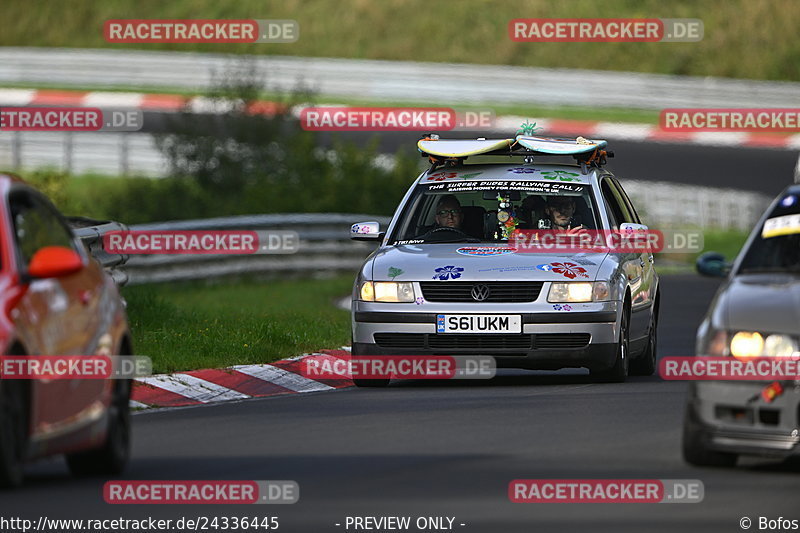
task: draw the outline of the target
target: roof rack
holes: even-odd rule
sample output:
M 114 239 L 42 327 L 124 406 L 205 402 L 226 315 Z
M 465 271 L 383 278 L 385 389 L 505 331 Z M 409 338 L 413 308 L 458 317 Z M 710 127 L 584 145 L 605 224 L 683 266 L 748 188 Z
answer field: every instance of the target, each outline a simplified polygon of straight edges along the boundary
M 527 135 L 518 135 L 514 138 L 488 139 L 484 138 L 472 139 L 441 139 L 436 133 L 427 133 L 422 136 L 417 144 L 418 149 L 423 157 L 427 157 L 431 163 L 431 170 L 441 166 L 459 165 L 470 156 L 523 156 L 526 163 L 532 163 L 537 156 L 572 155 L 580 165 L 583 174 L 587 174 L 590 167 L 601 168 L 614 153 L 606 150 L 607 141 L 578 137 L 574 139 L 546 137 Z

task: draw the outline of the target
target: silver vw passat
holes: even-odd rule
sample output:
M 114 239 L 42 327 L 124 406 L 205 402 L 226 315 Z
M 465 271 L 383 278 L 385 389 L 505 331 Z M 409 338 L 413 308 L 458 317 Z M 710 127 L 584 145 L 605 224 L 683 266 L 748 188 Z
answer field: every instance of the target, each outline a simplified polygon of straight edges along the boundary
M 498 367 L 551 370 L 584 367 L 599 381 L 624 381 L 629 374 L 652 375 L 656 364 L 656 337 L 659 302 L 658 280 L 651 252 L 564 250 L 542 246 L 521 250 L 515 236 L 544 230 L 565 232 L 632 231 L 647 230 L 618 180 L 598 164 L 539 164 L 540 154 L 509 149 L 505 163 L 466 164 L 464 158 L 432 159 L 434 164 L 414 181 L 384 232 L 375 221 L 358 223 L 351 227 L 351 238 L 376 241 L 379 247 L 367 257 L 355 280 L 352 303 L 352 355 L 488 355 L 494 357 Z M 359 386 L 385 386 L 385 380 L 355 380 Z

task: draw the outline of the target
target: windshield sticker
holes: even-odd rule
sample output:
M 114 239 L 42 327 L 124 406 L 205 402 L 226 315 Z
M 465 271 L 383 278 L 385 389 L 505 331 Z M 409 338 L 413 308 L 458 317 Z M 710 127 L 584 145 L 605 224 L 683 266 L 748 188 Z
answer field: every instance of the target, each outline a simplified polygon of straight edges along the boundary
M 431 174 L 425 181 L 443 181 L 447 179 L 458 178 L 466 180 L 467 179 L 473 178 L 483 173 L 481 172 L 475 172 L 466 174 L 462 174 L 460 177 L 456 172 L 448 171 L 442 171 Z
M 571 305 L 565 304 L 553 304 L 553 309 L 557 311 L 571 311 L 572 309 Z
M 490 256 L 494 256 L 512 254 L 516 253 L 516 248 L 506 247 L 478 246 L 470 246 L 468 247 L 462 247 L 457 249 L 456 252 L 461 255 L 485 257 Z
M 404 273 L 402 269 L 394 267 L 390 267 L 388 270 L 388 277 L 392 278 L 393 281 L 395 277 L 396 277 Z
M 556 194 L 564 192 L 580 193 L 585 186 L 581 185 L 553 182 L 507 181 L 498 180 L 496 181 L 452 181 L 440 184 L 432 184 L 428 186 L 430 190 L 443 189 L 449 193 L 480 191 L 503 191 L 514 190 L 527 191 L 537 193 L 551 193 Z
M 762 238 L 768 238 L 787 235 L 796 234 L 800 233 L 800 214 L 793 214 L 772 218 L 765 221 L 761 234 Z
M 441 171 L 443 172 L 437 172 L 429 176 L 426 181 L 442 181 L 446 179 L 458 177 L 456 172 L 447 172 Z
M 565 171 L 556 170 L 556 171 L 541 172 L 542 177 L 552 180 L 567 181 L 581 181 L 578 173 L 567 172 Z
M 393 245 L 405 245 L 420 244 L 424 243 L 424 239 L 413 239 L 409 240 L 397 240 L 393 242 Z
M 458 267 L 450 265 L 434 269 L 436 273 L 431 279 L 438 279 L 444 281 L 451 279 L 456 279 L 461 277 L 461 273 L 464 271 L 464 267 Z
M 474 177 L 479 175 L 483 173 L 481 172 L 473 172 L 475 173 L 465 174 L 461 175 L 460 177 L 461 179 L 465 179 L 474 178 Z
M 587 278 L 589 277 L 585 268 L 581 267 L 574 263 L 568 262 L 553 262 L 555 263 L 537 265 L 537 269 L 547 272 L 552 272 L 560 274 L 570 279 L 574 279 L 577 277 L 583 277 Z

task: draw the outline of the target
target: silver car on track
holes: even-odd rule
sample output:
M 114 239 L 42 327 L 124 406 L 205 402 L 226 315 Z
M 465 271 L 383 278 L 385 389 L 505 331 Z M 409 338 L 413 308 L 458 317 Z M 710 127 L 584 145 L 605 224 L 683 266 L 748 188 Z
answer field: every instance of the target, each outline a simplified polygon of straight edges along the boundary
M 550 229 L 553 220 L 573 229 L 638 231 L 647 230 L 617 178 L 599 166 L 538 163 L 529 158 L 508 163 L 434 165 L 418 177 L 407 192 L 385 232 L 375 221 L 353 224 L 351 238 L 378 242 L 378 248 L 366 259 L 355 280 L 352 304 L 352 355 L 486 355 L 494 357 L 498 367 L 551 370 L 584 367 L 599 381 L 624 381 L 630 373 L 649 375 L 655 371 L 659 294 L 658 278 L 651 253 L 632 252 L 522 253 L 509 240 L 509 229 Z M 359 386 L 385 386 L 389 380 L 355 380 Z
M 699 258 L 697 266 L 702 275 L 729 276 L 717 293 L 697 333 L 696 353 L 701 356 L 733 357 L 754 361 L 761 357 L 797 359 L 800 336 L 800 184 L 785 189 L 773 202 L 754 229 L 733 265 L 726 263 L 722 255 L 709 252 Z M 776 381 L 749 380 L 745 381 L 694 381 L 690 383 L 683 432 L 683 455 L 688 463 L 704 466 L 733 466 L 739 455 L 762 455 L 782 458 L 800 452 L 800 382 L 793 380 Z

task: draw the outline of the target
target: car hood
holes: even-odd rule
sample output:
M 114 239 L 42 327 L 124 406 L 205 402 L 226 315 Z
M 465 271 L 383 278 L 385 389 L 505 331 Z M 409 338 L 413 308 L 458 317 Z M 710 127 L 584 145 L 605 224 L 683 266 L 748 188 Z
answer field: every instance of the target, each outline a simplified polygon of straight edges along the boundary
M 392 245 L 377 251 L 373 257 L 373 280 L 419 281 L 436 280 L 446 281 L 451 280 L 471 281 L 488 280 L 592 281 L 596 279 L 601 264 L 608 253 L 554 254 L 530 253 L 516 253 L 513 248 L 500 245 L 452 244 Z
M 718 298 L 715 310 L 716 322 L 723 324 L 726 329 L 733 330 L 756 331 L 797 334 L 800 330 L 800 277 L 781 274 L 749 274 L 736 277 L 723 289 Z

